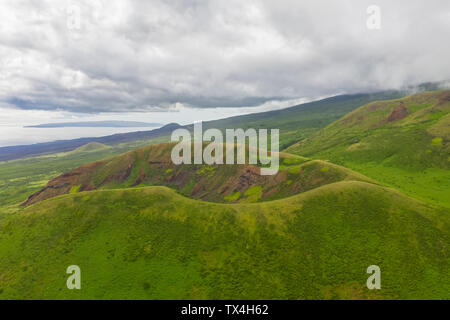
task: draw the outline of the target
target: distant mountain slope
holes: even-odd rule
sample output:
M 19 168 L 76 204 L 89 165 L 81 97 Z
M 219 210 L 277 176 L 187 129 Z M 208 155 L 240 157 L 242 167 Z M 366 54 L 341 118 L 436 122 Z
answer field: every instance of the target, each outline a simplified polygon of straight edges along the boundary
M 233 128 L 241 128 L 245 129 L 249 128 L 280 129 L 280 150 L 285 149 L 290 145 L 310 135 L 351 111 L 363 105 L 372 101 L 402 97 L 402 93 L 398 91 L 386 91 L 376 93 L 366 94 L 340 95 L 291 107 L 285 109 L 232 117 L 203 123 L 204 128 L 216 128 L 220 129 Z
M 23 206 L 0 207 L 0 299 L 121 299 L 448 299 L 450 290 L 450 209 L 417 200 L 351 170 L 327 161 L 334 159 L 377 180 L 395 179 L 404 191 L 431 202 L 445 204 L 436 188 L 448 196 L 447 164 L 449 91 L 439 91 L 394 100 L 370 103 L 352 112 L 288 149 L 298 153 L 308 149 L 308 157 L 280 152 L 280 172 L 274 176 L 263 177 L 258 174 L 260 167 L 251 165 L 173 165 L 169 155 L 173 144 L 165 143 L 148 146 L 100 161 L 88 163 L 54 178 L 44 188 L 33 194 Z M 74 264 L 79 265 L 82 273 L 82 290 L 66 290 L 66 267 Z M 381 290 L 367 290 L 367 268 L 370 264 L 381 267 Z M 98 147 L 103 156 L 117 149 L 96 144 L 88 144 L 67 157 L 90 157 Z M 28 161 L 19 160 L 0 167 L 0 175 L 12 168 L 23 168 L 33 173 L 36 158 L 29 158 L 30 166 L 21 166 Z M 204 125 L 233 127 L 232 123 L 217 122 Z M 289 117 L 272 124 L 288 127 Z M 415 190 L 409 190 L 405 179 L 413 179 Z M 433 159 L 423 161 L 421 150 Z M 253 123 L 264 125 L 267 119 L 262 118 Z M 433 179 L 418 185 L 419 179 Z
M 283 198 L 331 183 L 344 180 L 363 181 L 373 181 L 368 178 L 345 168 L 326 162 L 280 153 L 280 168 L 278 174 L 271 176 L 260 176 L 260 168 L 255 165 L 174 165 L 171 159 L 171 150 L 175 144 L 167 143 L 144 147 L 113 158 L 83 165 L 52 180 L 42 189 L 30 196 L 24 205 L 30 204 L 63 194 L 100 189 L 106 189 L 154 185 L 170 186 L 186 196 L 216 202 L 257 202 Z
M 91 142 L 89 143 L 84 145 L 72 151 L 69 152 L 73 153 L 90 152 L 91 152 L 103 150 L 111 147 L 105 145 L 101 143 L 95 142 Z
M 362 182 L 346 181 L 327 185 L 286 199 L 254 204 L 214 204 L 186 198 L 167 188 L 155 187 L 93 191 L 66 195 L 40 202 L 12 215 L 3 216 L 0 223 L 0 299 L 257 299 L 448 299 L 450 290 L 449 212 L 422 203 L 386 188 Z M 66 268 L 74 263 L 81 268 L 82 290 L 67 290 L 66 285 Z M 381 290 L 366 289 L 367 269 L 371 264 L 381 267 Z
M 286 151 L 300 155 L 329 160 L 361 172 L 376 179 L 390 184 L 414 195 L 443 204 L 450 205 L 448 194 L 450 186 L 450 91 L 444 90 L 417 94 L 399 99 L 387 101 L 378 101 L 362 106 L 304 140 L 290 147 Z
M 304 138 L 342 116 L 358 107 L 371 101 L 383 99 L 391 99 L 402 95 L 396 91 L 389 91 L 380 93 L 368 94 L 342 95 L 292 107 L 286 109 L 259 113 L 206 122 L 204 124 L 205 128 L 217 128 L 221 129 L 230 128 L 280 128 L 280 145 L 282 149 Z M 0 147 L 0 161 L 9 160 L 38 155 L 70 151 L 90 142 L 97 142 L 112 146 L 121 143 L 152 139 L 158 137 L 165 137 L 169 142 L 171 132 L 179 126 L 176 124 L 171 124 L 155 130 L 127 133 L 95 138 L 85 138 L 51 142 L 22 146 Z
M 141 140 L 147 140 L 156 138 L 169 136 L 175 129 L 181 127 L 177 124 L 169 124 L 160 128 L 148 131 L 143 131 L 117 134 L 95 138 L 84 138 L 69 140 L 63 140 L 51 142 L 41 143 L 30 145 L 25 145 L 5 147 L 0 147 L 0 161 L 10 160 L 33 156 L 72 151 L 77 148 L 92 142 L 102 143 L 108 145 L 113 145 Z

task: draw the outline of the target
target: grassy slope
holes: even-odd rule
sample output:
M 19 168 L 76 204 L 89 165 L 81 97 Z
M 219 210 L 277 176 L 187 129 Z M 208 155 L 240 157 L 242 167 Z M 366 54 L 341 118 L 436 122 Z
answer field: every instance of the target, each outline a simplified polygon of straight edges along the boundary
M 69 153 L 91 152 L 98 151 L 110 148 L 110 147 L 104 144 L 96 142 L 91 142 L 75 149 Z
M 209 127 L 226 128 L 280 128 L 280 148 L 286 147 L 301 139 L 307 137 L 321 128 L 363 104 L 380 99 L 386 99 L 398 96 L 399 92 L 384 92 L 373 94 L 347 95 L 334 97 L 281 110 L 234 117 L 205 123 L 205 129 Z M 170 137 L 160 137 L 155 139 L 123 143 L 115 145 L 111 148 L 87 152 L 80 152 L 60 154 L 16 160 L 5 162 L 0 162 L 0 207 L 13 205 L 25 201 L 29 195 L 39 190 L 50 180 L 65 172 L 72 170 L 84 163 L 105 159 L 148 144 L 165 142 L 169 141 Z
M 280 153 L 280 169 L 276 175 L 266 176 L 260 175 L 260 168 L 255 165 L 174 165 L 171 160 L 171 151 L 175 144 L 171 143 L 152 145 L 131 151 L 122 155 L 99 162 L 86 164 L 72 171 L 57 177 L 27 200 L 26 205 L 63 194 L 100 189 L 110 189 L 139 186 L 160 185 L 170 187 L 189 197 L 216 202 L 255 202 L 279 199 L 316 188 L 326 184 L 346 180 L 374 182 L 370 179 L 352 171 L 325 161 L 311 160 L 303 157 Z
M 96 191 L 62 196 L 42 202 L 0 219 L 0 298 L 89 298 L 214 299 L 239 298 L 243 299 L 370 298 L 448 298 L 450 280 L 449 269 L 449 224 L 448 213 L 406 197 L 392 190 L 361 182 L 339 182 L 282 200 L 256 204 L 213 204 L 185 198 L 164 187 Z M 82 271 L 82 291 L 67 291 L 65 268 L 77 263 Z M 379 265 L 382 271 L 382 290 L 370 291 L 365 287 L 366 269 L 371 264 Z
M 112 157 L 148 144 L 157 143 L 161 142 L 160 138 L 155 140 L 140 141 L 129 143 L 120 144 L 110 148 L 99 148 L 92 150 L 91 145 L 86 148 L 82 147 L 70 152 L 22 159 L 9 161 L 0 162 L 0 207 L 14 205 L 25 201 L 29 195 L 39 190 L 46 185 L 48 181 L 63 173 L 71 170 L 83 164 Z
M 298 141 L 305 138 L 360 106 L 376 100 L 391 99 L 401 97 L 401 93 L 397 91 L 387 91 L 378 93 L 368 94 L 342 95 L 324 99 L 291 107 L 285 109 L 232 117 L 214 121 L 204 122 L 204 130 L 208 128 L 228 129 L 233 128 L 276 129 L 280 129 L 280 149 L 284 149 Z
M 419 94 L 395 100 L 375 102 L 361 107 L 316 133 L 309 138 L 290 147 L 285 151 L 316 158 L 326 159 L 355 170 L 389 185 L 398 188 L 415 197 L 427 201 L 450 207 L 450 199 L 447 194 L 450 189 L 450 114 L 450 91 L 438 91 Z M 387 121 L 393 110 L 402 103 L 408 111 L 408 115 L 404 118 L 396 121 Z

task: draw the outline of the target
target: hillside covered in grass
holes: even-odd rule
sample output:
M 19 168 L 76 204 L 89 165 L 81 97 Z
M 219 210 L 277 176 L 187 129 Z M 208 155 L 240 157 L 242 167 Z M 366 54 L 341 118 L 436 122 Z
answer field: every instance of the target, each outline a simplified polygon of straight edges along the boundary
M 0 298 L 77 299 L 82 298 L 111 299 L 279 299 L 398 299 L 446 299 L 450 290 L 449 218 L 447 211 L 419 202 L 390 189 L 363 182 L 346 181 L 326 185 L 282 200 L 250 204 L 216 204 L 186 198 L 165 187 L 155 187 L 94 191 L 66 195 L 43 201 L 0 219 Z M 80 266 L 82 274 L 82 290 L 66 289 L 66 267 L 74 264 Z M 374 264 L 380 266 L 382 274 L 382 290 L 366 289 L 367 267 Z
M 251 164 L 239 165 L 174 165 L 171 159 L 171 151 L 175 143 L 166 143 L 144 147 L 106 160 L 86 164 L 59 176 L 52 180 L 42 189 L 31 195 L 24 205 L 32 204 L 45 199 L 64 194 L 101 189 L 108 189 L 155 185 L 168 186 L 189 197 L 216 202 L 254 202 L 278 199 L 307 191 L 326 184 L 347 180 L 360 181 L 372 181 L 362 175 L 331 163 L 282 153 L 280 155 L 280 169 L 276 175 L 265 176 L 260 174 L 260 167 Z
M 241 128 L 246 129 L 250 128 L 259 129 L 276 128 L 280 129 L 280 149 L 284 149 L 300 140 L 310 136 L 312 134 L 348 113 L 365 104 L 379 100 L 399 98 L 405 94 L 400 91 L 386 91 L 382 92 L 344 95 L 339 95 L 302 104 L 279 110 L 256 113 L 217 120 L 204 122 L 202 126 L 206 129 L 211 128 L 225 129 L 236 128 Z
M 277 128 L 281 130 L 280 143 L 282 149 L 306 137 L 340 117 L 362 105 L 379 99 L 390 99 L 401 96 L 401 92 L 395 91 L 386 91 L 377 93 L 367 94 L 341 95 L 294 106 L 281 110 L 262 112 L 205 122 L 205 128 L 217 128 L 221 129 L 232 128 L 265 128 Z M 65 140 L 28 145 L 0 147 L 0 161 L 5 161 L 41 155 L 52 154 L 71 151 L 77 148 L 90 143 L 99 143 L 114 147 L 130 144 L 135 145 L 151 140 L 159 140 L 159 142 L 169 142 L 172 131 L 182 126 L 175 123 L 170 123 L 158 129 L 117 134 L 101 137 L 96 137 Z M 192 126 L 185 126 L 191 129 Z
M 180 126 L 172 124 L 156 130 L 121 134 L 98 138 L 85 138 L 66 141 L 59 141 L 27 146 L 20 146 L 0 148 L 0 206 L 11 205 L 25 201 L 29 195 L 42 189 L 48 181 L 85 163 L 103 160 L 146 145 L 165 142 L 169 142 L 171 132 Z M 211 128 L 223 129 L 228 128 L 265 128 L 280 128 L 280 147 L 284 148 L 306 137 L 362 105 L 380 99 L 390 99 L 401 96 L 401 92 L 393 91 L 371 94 L 343 95 L 303 104 L 280 110 L 252 114 L 205 122 L 204 129 Z M 94 146 L 99 146 L 98 143 L 104 144 L 110 148 L 90 148 Z
M 309 137 L 290 147 L 286 151 L 305 156 L 322 159 L 326 159 L 355 170 L 383 182 L 387 183 L 421 199 L 442 205 L 450 206 L 448 192 L 450 184 L 450 92 L 445 90 L 417 94 L 399 99 L 393 100 L 372 102 L 357 109 Z
M 170 156 L 174 144 L 162 143 L 141 147 L 143 142 L 125 143 L 121 147 L 92 143 L 70 152 L 0 163 L 0 299 L 81 299 L 420 299 L 447 299 L 450 291 L 450 215 L 448 199 L 449 183 L 449 91 L 436 91 L 393 100 L 372 102 L 353 111 L 320 130 L 341 112 L 331 113 L 325 121 L 318 121 L 331 105 L 317 104 L 314 112 L 293 108 L 291 116 L 275 117 L 273 123 L 262 114 L 248 120 L 248 125 L 293 126 L 282 137 L 287 144 L 294 139 L 303 139 L 280 154 L 280 171 L 274 176 L 260 176 L 261 165 L 173 165 Z M 82 290 L 67 290 L 66 267 L 79 264 L 82 274 Z M 367 268 L 370 264 L 381 267 L 381 290 L 367 290 Z M 311 116 L 305 119 L 312 127 L 294 118 L 295 113 Z M 230 127 L 244 127 L 246 115 Z M 341 111 L 350 106 L 344 98 Z M 162 135 L 151 143 L 164 142 Z M 337 104 L 343 97 L 330 100 Z
M 110 158 L 149 144 L 161 142 L 158 139 L 152 140 L 147 140 L 130 143 L 119 144 L 111 147 L 95 143 L 90 143 L 71 151 L 8 161 L 0 161 L 0 208 L 3 206 L 13 206 L 26 200 L 29 195 L 43 188 L 50 180 L 83 164 Z

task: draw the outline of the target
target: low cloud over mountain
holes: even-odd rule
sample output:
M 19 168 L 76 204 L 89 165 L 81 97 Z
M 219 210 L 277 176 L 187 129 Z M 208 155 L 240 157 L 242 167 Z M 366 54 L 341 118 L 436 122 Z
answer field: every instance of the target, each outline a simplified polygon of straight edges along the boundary
M 367 29 L 368 7 L 373 1 L 247 1 L 118 1 L 48 1 L 36 2 L 22 1 L 1 2 L 0 10 L 0 104 L 22 109 L 58 110 L 88 113 L 175 110 L 178 103 L 188 107 L 234 107 L 262 105 L 268 101 L 318 97 L 345 92 L 370 91 L 450 78 L 450 47 L 446 44 L 450 36 L 450 6 L 447 1 L 376 1 L 380 9 L 380 30 Z

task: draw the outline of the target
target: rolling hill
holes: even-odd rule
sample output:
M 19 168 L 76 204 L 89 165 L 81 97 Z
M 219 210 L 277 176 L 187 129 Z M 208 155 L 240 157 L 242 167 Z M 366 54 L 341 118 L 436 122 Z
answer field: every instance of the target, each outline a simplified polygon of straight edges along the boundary
M 90 143 L 99 143 L 111 146 L 119 146 L 119 150 L 123 144 L 131 143 L 133 145 L 140 141 L 145 141 L 162 138 L 163 137 L 166 142 L 172 131 L 180 127 L 180 125 L 172 123 L 157 129 L 146 131 L 142 131 L 116 134 L 102 137 L 83 138 L 68 140 L 61 140 L 52 142 L 38 143 L 30 145 L 25 145 L 0 147 L 0 161 L 7 161 L 29 157 L 34 157 L 72 151 L 77 148 Z
M 96 142 L 91 142 L 89 143 L 84 145 L 75 149 L 75 150 L 69 152 L 73 154 L 75 153 L 92 152 L 93 152 L 101 150 L 104 150 L 109 148 L 109 146 Z
M 341 95 L 295 106 L 281 110 L 258 113 L 205 122 L 205 128 L 217 128 L 221 129 L 228 128 L 278 128 L 282 131 L 280 143 L 280 147 L 283 148 L 307 136 L 356 108 L 371 101 L 400 97 L 401 93 L 397 91 L 388 91 L 379 93 L 367 94 Z M 170 133 L 181 125 L 173 123 L 154 130 L 117 134 L 101 137 L 84 138 L 41 143 L 31 145 L 0 147 L 0 161 L 4 161 L 40 155 L 51 154 L 70 151 L 83 145 L 93 142 L 101 143 L 110 146 L 115 146 L 126 143 L 135 143 L 156 139 L 163 139 L 159 142 L 170 142 Z
M 327 106 L 320 103 L 305 111 L 293 107 L 291 116 L 275 117 L 271 126 L 293 127 L 283 136 L 284 142 L 303 137 L 280 154 L 280 170 L 275 176 L 260 176 L 258 165 L 173 165 L 170 159 L 171 143 L 149 145 L 118 155 L 115 147 L 92 143 L 63 155 L 17 160 L 0 165 L 0 177 L 9 177 L 7 183 L 22 183 L 24 175 L 53 168 L 51 181 L 34 185 L 32 195 L 20 207 L 16 205 L 0 205 L 0 299 L 345 299 L 448 299 L 450 290 L 450 209 L 445 207 L 450 187 L 448 177 L 448 115 L 450 91 L 435 91 L 392 100 L 371 102 L 340 117 L 330 111 L 342 97 Z M 207 123 L 204 127 L 231 127 L 266 126 L 270 118 L 259 114 L 252 123 L 250 118 L 236 118 L 235 125 L 225 122 Z M 66 268 L 73 264 L 81 266 L 83 290 L 68 290 Z M 366 289 L 367 269 L 371 264 L 381 267 L 381 290 Z M 310 116 L 305 122 L 296 134 L 294 113 Z M 21 188 L 12 199 L 22 199 L 27 189 Z M 326 110 L 332 113 L 322 122 L 314 122 L 322 117 Z M 56 172 L 69 167 L 65 174 Z M 341 105 L 349 108 L 348 99 Z
M 203 126 L 205 130 L 209 128 L 227 129 L 234 128 L 252 128 L 257 129 L 276 128 L 280 129 L 280 150 L 284 149 L 300 140 L 305 138 L 360 106 L 373 101 L 388 99 L 399 98 L 405 94 L 400 91 L 393 91 L 388 91 L 372 93 L 339 95 L 279 110 L 251 114 L 204 122 Z
M 450 189 L 450 91 L 444 90 L 417 94 L 399 99 L 373 102 L 359 108 L 287 149 L 286 152 L 321 159 L 327 159 L 336 163 L 353 169 L 377 180 L 389 184 L 423 200 L 450 207 L 450 199 L 447 194 Z
M 368 178 L 345 168 L 326 162 L 280 153 L 280 159 L 281 167 L 277 175 L 267 176 L 260 175 L 260 168 L 255 165 L 174 165 L 170 157 L 174 142 L 164 144 L 152 145 L 135 150 L 113 158 L 83 165 L 52 180 L 42 189 L 30 196 L 24 205 L 28 205 L 46 199 L 63 194 L 102 189 L 109 189 L 156 185 L 168 186 L 187 196 L 199 199 L 217 202 L 252 202 L 272 200 L 294 195 L 330 183 L 347 180 L 360 181 L 373 181 Z
M 53 128 L 74 127 L 117 127 L 115 128 L 122 127 L 159 127 L 163 125 L 159 123 L 154 123 L 131 121 L 87 121 L 85 122 L 72 122 L 50 123 L 46 123 L 42 124 L 25 126 L 25 128 Z
M 165 187 L 150 187 L 92 191 L 65 195 L 43 201 L 0 219 L 0 299 L 207 299 L 418 299 L 447 299 L 450 288 L 449 222 L 448 211 L 424 204 L 388 188 L 357 181 L 341 181 L 280 200 L 249 204 L 219 204 L 186 198 Z M 375 264 L 381 267 L 383 289 L 370 291 L 365 287 L 367 266 Z M 66 290 L 66 267 L 74 264 L 80 266 L 82 274 L 82 290 Z

